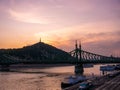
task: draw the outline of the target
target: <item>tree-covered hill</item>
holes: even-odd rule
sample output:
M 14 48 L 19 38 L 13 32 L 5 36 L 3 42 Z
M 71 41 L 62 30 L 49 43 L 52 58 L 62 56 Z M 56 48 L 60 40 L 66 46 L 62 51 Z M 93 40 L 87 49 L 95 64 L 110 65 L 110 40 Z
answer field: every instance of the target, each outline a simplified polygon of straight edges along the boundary
M 19 57 L 17 58 L 22 59 L 34 62 L 40 62 L 44 61 L 45 63 L 45 61 L 49 62 L 54 61 L 60 61 L 64 62 L 66 60 L 67 62 L 70 57 L 71 59 L 71 56 L 66 52 L 62 50 L 58 49 L 55 47 L 51 45 L 46 44 L 42 42 L 37 43 L 35 44 L 30 46 L 26 46 L 22 48 L 16 49 L 1 49 L 0 52 L 1 56 L 3 54 L 11 55 L 9 56 Z

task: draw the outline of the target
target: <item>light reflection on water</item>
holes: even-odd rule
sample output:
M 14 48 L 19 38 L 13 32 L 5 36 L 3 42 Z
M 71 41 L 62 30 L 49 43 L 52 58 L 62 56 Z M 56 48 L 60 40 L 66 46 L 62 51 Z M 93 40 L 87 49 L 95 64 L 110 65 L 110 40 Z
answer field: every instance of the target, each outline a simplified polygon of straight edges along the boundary
M 63 82 L 64 78 L 70 75 L 73 75 L 74 73 L 74 66 L 63 66 L 61 67 L 56 67 L 40 69 L 41 68 L 34 68 L 20 69 L 16 71 L 18 72 L 0 72 L 0 90 L 61 90 L 60 85 L 62 80 Z M 100 74 L 99 67 L 101 65 L 94 65 L 94 67 L 92 68 L 85 68 L 84 71 L 85 74 L 89 74 L 94 73 L 95 75 L 99 75 Z

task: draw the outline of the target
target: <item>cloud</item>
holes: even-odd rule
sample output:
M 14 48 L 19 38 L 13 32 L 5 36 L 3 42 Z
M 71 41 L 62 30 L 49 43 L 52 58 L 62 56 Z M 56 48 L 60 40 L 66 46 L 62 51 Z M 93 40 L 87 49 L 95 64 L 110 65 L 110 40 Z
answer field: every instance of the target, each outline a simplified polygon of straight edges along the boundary
M 112 31 L 110 32 L 104 32 L 92 33 L 88 33 L 87 36 L 86 34 L 84 39 L 86 43 L 90 43 L 104 41 L 108 41 L 106 40 L 110 41 L 109 40 L 113 41 L 117 41 L 120 40 L 120 36 L 118 35 L 120 35 L 120 31 L 114 31 L 116 32 Z
M 43 24 L 46 24 L 51 23 L 45 18 L 37 15 L 37 13 L 27 12 L 21 12 L 10 9 L 8 10 L 10 11 L 8 11 L 12 19 L 22 22 L 29 23 Z
M 91 33 L 86 35 L 86 39 L 87 39 L 85 43 L 83 43 L 83 49 L 84 49 L 91 52 L 100 54 L 109 56 L 114 53 L 116 53 L 117 56 L 120 52 L 120 46 L 119 48 L 120 44 L 120 38 L 119 34 L 120 36 L 120 31 L 115 32 L 113 31 L 114 32 L 109 32 L 103 33 L 105 32 L 101 33 Z
M 119 34 L 120 36 L 120 31 L 115 31 L 99 32 L 91 32 L 82 34 L 78 29 L 78 31 L 70 30 L 66 30 L 66 32 L 63 28 L 63 30 L 47 31 L 40 32 L 35 34 L 35 37 L 39 38 L 41 37 L 43 42 L 45 42 L 53 45 L 64 50 L 69 52 L 70 51 L 74 49 L 75 40 L 82 40 L 82 48 L 83 50 L 87 50 L 87 51 L 100 54 L 109 56 L 111 54 L 115 52 L 119 52 L 120 50 L 120 38 Z
M 1 27 L 6 26 L 2 29 L 5 31 L 6 30 L 12 33 L 11 34 L 9 37 L 13 37 L 13 33 L 20 32 L 20 37 L 28 35 L 29 36 L 34 35 L 39 40 L 40 36 L 42 39 L 42 41 L 46 42 L 61 48 L 67 51 L 73 50 L 71 49 L 74 48 L 74 41 L 77 40 L 81 40 L 83 45 L 83 48 L 85 48 L 89 51 L 97 52 L 100 53 L 104 53 L 104 49 L 105 50 L 111 49 L 110 50 L 107 54 L 112 51 L 112 47 L 113 48 L 118 51 L 118 49 L 120 37 L 119 38 L 120 33 L 115 31 L 120 30 L 118 30 L 120 21 L 119 19 L 120 15 L 119 10 L 120 12 L 120 6 L 118 0 L 67 0 L 0 0 L 0 11 Z M 1 33 L 5 38 L 7 35 L 1 32 Z M 16 21 L 21 22 L 25 22 L 20 24 L 16 23 Z M 25 23 L 33 23 L 31 24 L 23 24 Z M 7 10 L 8 11 L 7 15 L 5 15 Z M 9 46 L 9 42 L 7 45 Z
M 113 8 L 116 4 L 115 5 L 116 1 L 113 2 L 115 3 L 108 2 L 108 0 L 106 0 L 106 2 L 103 0 L 91 0 L 93 1 L 85 0 L 69 0 L 71 1 L 65 0 L 35 0 L 37 1 L 31 0 L 10 0 L 11 4 L 10 2 L 9 9 L 10 7 L 9 13 L 12 18 L 12 19 L 23 22 L 30 23 L 47 24 L 55 23 L 53 24 L 55 25 L 62 26 L 62 27 L 85 23 L 91 22 L 95 22 L 95 23 L 100 21 L 109 20 L 118 20 L 119 12 L 118 14 L 119 10 L 118 8 Z M 106 3 L 103 3 L 104 2 Z

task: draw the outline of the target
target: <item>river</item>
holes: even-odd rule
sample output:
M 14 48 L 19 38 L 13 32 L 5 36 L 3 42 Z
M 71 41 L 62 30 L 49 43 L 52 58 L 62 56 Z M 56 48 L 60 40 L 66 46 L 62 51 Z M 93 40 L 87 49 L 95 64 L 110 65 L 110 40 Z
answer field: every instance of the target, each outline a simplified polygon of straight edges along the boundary
M 60 66 L 58 67 L 39 68 L 25 68 L 13 69 L 12 72 L 0 72 L 0 90 L 61 90 L 61 86 L 60 88 L 61 82 L 65 79 L 63 78 L 67 77 L 71 75 L 74 75 L 74 66 Z M 100 75 L 100 73 L 99 69 L 100 65 L 94 65 L 94 67 L 90 68 L 84 68 L 84 75 L 90 75 L 94 73 L 94 75 Z

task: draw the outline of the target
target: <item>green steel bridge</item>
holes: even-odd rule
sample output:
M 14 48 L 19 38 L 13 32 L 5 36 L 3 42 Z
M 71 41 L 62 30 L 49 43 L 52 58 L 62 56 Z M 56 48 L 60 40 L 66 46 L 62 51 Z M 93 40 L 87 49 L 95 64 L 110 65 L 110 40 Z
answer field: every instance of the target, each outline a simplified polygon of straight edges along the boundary
M 41 63 L 48 64 L 84 64 L 89 63 L 87 64 L 91 63 L 95 64 L 104 63 L 120 63 L 120 58 L 116 57 L 109 56 L 111 57 L 100 55 L 86 51 L 82 50 L 81 47 L 81 43 L 78 48 L 77 42 L 76 41 L 75 49 L 69 52 L 68 54 L 70 54 L 70 58 L 69 56 L 68 60 L 64 60 L 64 62 L 61 57 L 61 60 L 38 60 L 40 61 L 30 60 L 20 59 L 20 58 L 4 54 L 5 55 L 0 55 L 0 65 L 5 65 L 20 64 L 24 64 L 22 63 L 27 64 L 32 63 L 43 64 Z
M 21 59 L 17 57 L 12 56 L 4 54 L 2 55 L 0 55 L 0 64 L 2 68 L 2 72 L 3 71 L 9 70 L 10 65 L 17 64 L 31 64 L 29 63 L 34 64 L 71 64 L 75 65 L 75 73 L 81 73 L 85 72 L 83 70 L 83 64 L 87 64 L 91 63 L 94 64 L 109 63 L 120 63 L 120 58 L 116 57 L 109 56 L 111 57 L 100 55 L 86 51 L 82 50 L 81 47 L 81 43 L 78 48 L 77 42 L 76 40 L 75 49 L 71 51 L 68 53 L 69 57 L 67 60 L 62 60 L 62 58 L 59 60 L 44 60 L 46 59 L 40 60 L 31 60 Z

